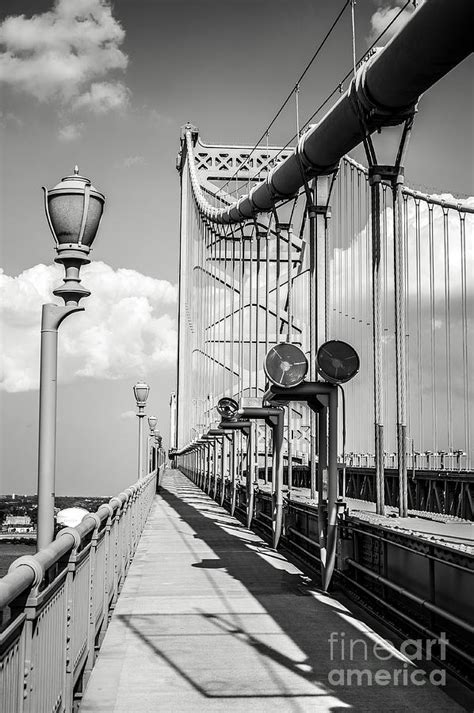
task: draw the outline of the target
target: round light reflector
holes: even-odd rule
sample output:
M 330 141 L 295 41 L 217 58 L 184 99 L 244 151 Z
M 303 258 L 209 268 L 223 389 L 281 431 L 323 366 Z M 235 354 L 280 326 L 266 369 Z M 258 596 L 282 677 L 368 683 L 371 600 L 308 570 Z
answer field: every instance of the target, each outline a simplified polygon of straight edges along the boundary
M 276 385 L 285 388 L 290 388 L 299 385 L 304 379 L 308 370 L 308 362 L 305 355 L 301 349 L 295 345 L 288 343 L 281 343 L 272 347 L 268 352 L 265 358 L 264 365 L 264 371 L 269 380 Z
M 360 366 L 360 362 L 358 354 L 352 346 L 342 341 L 336 340 L 331 340 L 322 345 L 318 351 L 316 359 L 318 371 L 324 379 L 332 383 L 345 383 L 354 377 L 358 372 Z
M 217 406 L 217 410 L 220 416 L 225 419 L 230 419 L 234 417 L 239 407 L 238 403 L 233 399 L 229 397 L 222 397 L 218 402 Z

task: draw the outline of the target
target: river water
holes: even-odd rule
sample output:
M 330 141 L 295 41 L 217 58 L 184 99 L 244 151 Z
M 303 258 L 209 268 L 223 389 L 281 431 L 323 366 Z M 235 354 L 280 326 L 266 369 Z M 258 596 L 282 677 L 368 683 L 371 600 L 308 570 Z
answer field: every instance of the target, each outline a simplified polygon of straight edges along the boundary
M 17 543 L 10 543 L 0 542 L 0 577 L 2 577 L 6 574 L 11 563 L 17 558 L 23 555 L 33 555 L 36 551 L 36 543 L 32 542 L 31 544 Z

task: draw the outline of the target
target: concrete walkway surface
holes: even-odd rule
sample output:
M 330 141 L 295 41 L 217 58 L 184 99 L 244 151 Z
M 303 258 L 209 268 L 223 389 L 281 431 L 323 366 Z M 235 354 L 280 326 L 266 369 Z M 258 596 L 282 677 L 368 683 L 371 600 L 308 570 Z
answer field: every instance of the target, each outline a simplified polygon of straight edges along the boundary
M 346 711 L 457 713 L 465 709 L 447 696 L 448 686 L 430 684 L 443 682 L 443 671 L 424 669 L 424 663 L 416 659 L 416 644 L 402 646 L 401 653 L 337 599 L 321 592 L 300 570 L 236 520 L 178 471 L 166 471 L 104 640 L 80 707 L 80 713 L 240 713 Z

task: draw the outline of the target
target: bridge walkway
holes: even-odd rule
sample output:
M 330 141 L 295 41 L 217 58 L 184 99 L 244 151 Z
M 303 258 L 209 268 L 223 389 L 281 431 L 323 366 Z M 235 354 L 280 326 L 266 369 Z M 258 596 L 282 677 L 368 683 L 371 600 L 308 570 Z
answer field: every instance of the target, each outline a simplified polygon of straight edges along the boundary
M 301 571 L 236 520 L 178 471 L 166 471 L 160 493 L 156 498 L 80 706 L 80 713 L 143 713 L 161 711 L 168 713 L 222 713 L 330 711 L 453 712 L 465 710 L 447 694 L 458 696 L 455 684 L 433 685 L 441 676 L 418 660 L 411 660 L 371 628 L 368 618 L 339 597 L 326 595 Z

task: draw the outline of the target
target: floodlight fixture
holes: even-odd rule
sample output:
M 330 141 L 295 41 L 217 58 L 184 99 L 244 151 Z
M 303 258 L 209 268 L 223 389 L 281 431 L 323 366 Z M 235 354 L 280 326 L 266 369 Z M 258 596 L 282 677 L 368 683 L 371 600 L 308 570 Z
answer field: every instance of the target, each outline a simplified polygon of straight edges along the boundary
M 264 370 L 267 377 L 276 386 L 289 389 L 302 383 L 308 371 L 308 362 L 306 357 L 302 350 L 296 345 L 289 343 L 280 343 L 270 348 L 264 360 Z
M 353 347 L 345 342 L 337 340 L 330 340 L 322 345 L 318 350 L 316 358 L 317 369 L 319 374 L 327 381 L 334 384 L 338 384 L 345 383 L 352 379 L 359 371 L 360 363 L 359 356 Z
M 227 420 L 235 418 L 239 407 L 237 401 L 230 397 L 222 397 L 218 402 L 217 406 L 217 410 L 219 414 L 222 418 Z

